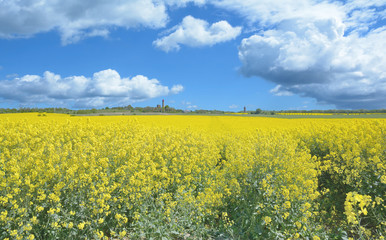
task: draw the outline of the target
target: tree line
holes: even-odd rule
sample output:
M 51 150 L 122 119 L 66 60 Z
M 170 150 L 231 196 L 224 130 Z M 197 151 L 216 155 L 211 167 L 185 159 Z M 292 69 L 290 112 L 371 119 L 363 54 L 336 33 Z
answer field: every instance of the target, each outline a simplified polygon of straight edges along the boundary
M 374 109 L 370 110 L 364 109 L 348 110 L 342 109 L 319 110 L 278 110 L 280 111 L 264 110 L 263 110 L 259 108 L 255 111 L 249 113 L 254 114 L 273 115 L 279 113 L 318 113 L 339 114 L 363 114 L 367 113 L 371 114 L 386 113 L 386 109 Z
M 27 107 L 15 108 L 0 108 L 0 113 L 19 113 L 36 112 L 72 114 L 90 114 L 122 112 L 135 113 L 155 113 L 159 112 L 172 113 L 179 113 L 202 114 L 216 114 L 233 113 L 228 111 L 199 109 L 190 111 L 186 111 L 181 109 L 177 109 L 166 105 L 164 108 L 160 107 L 153 107 L 149 106 L 143 107 L 134 107 L 130 105 L 119 107 L 107 107 L 99 109 L 94 108 L 90 109 L 86 109 L 74 110 L 66 108 L 31 108 Z M 317 113 L 340 114 L 373 114 L 386 113 L 386 109 L 375 109 L 369 110 L 365 109 L 349 110 L 341 109 L 319 110 L 263 110 L 259 108 L 254 111 L 247 111 L 247 113 L 252 114 L 270 115 L 274 115 L 280 113 L 299 113 L 297 114 L 306 113 Z

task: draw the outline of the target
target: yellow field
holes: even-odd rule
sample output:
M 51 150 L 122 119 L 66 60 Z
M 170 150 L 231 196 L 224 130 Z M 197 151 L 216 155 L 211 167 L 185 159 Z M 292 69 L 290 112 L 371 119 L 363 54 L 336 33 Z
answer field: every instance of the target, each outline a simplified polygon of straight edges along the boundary
M 0 239 L 163 239 L 297 239 L 324 239 L 328 238 L 381 239 L 386 235 L 386 119 L 288 119 L 229 116 L 126 116 L 74 117 L 68 115 L 31 113 L 27 114 L 0 114 Z
M 308 116 L 325 116 L 342 115 L 340 116 L 348 115 L 352 116 L 359 115 L 380 115 L 385 113 L 284 113 L 278 112 L 280 113 L 275 113 L 276 115 L 293 116 L 303 115 Z

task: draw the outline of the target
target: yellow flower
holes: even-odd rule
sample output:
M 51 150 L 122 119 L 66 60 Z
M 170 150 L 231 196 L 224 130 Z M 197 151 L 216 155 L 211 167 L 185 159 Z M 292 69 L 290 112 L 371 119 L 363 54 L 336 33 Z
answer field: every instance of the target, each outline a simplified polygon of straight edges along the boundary
M 295 221 L 295 225 L 296 225 L 298 229 L 300 229 L 302 225 L 301 223 L 297 221 L 296 223 Z
M 126 231 L 122 231 L 119 233 L 119 237 L 122 238 L 126 236 Z
M 96 231 L 96 232 L 98 236 L 98 238 L 102 239 L 104 237 L 104 233 L 101 231 Z
M 83 230 L 85 225 L 85 223 L 83 222 L 81 223 L 80 223 L 76 226 L 78 226 L 78 229 Z
M 36 216 L 33 216 L 31 220 L 31 221 L 33 224 L 37 224 L 38 222 L 38 220 Z
M 59 228 L 59 223 L 57 222 L 52 222 L 51 225 L 53 228 Z
M 24 230 L 28 231 L 32 230 L 32 226 L 29 224 L 27 224 L 24 228 Z
M 16 236 L 17 234 L 17 230 L 11 230 L 10 235 L 12 236 Z
M 265 216 L 263 219 L 266 225 L 270 224 L 271 222 L 271 218 L 269 216 Z
M 369 239 L 380 239 L 378 231 L 386 226 L 386 219 L 373 219 L 385 206 L 381 184 L 386 182 L 386 167 L 383 156 L 386 144 L 384 136 L 386 119 L 306 119 L 252 118 L 229 116 L 150 116 L 78 117 L 47 113 L 45 119 L 34 114 L 0 114 L 0 224 L 12 239 L 29 237 L 27 230 L 40 224 L 43 231 L 48 230 L 56 234 L 66 229 L 79 228 L 89 239 L 101 234 L 95 223 L 113 225 L 117 233 L 113 237 L 129 235 L 123 231 L 128 222 L 127 209 L 130 213 L 130 219 L 135 221 L 152 214 L 139 211 L 151 195 L 165 218 L 164 224 L 179 224 L 179 218 L 173 219 L 173 214 L 186 212 L 185 206 L 189 206 L 188 219 L 199 227 L 209 219 L 220 218 L 231 226 L 234 215 L 226 216 L 228 198 L 232 204 L 256 191 L 259 195 L 251 212 L 266 225 L 265 232 L 277 218 L 285 221 L 284 228 L 273 229 L 284 237 L 301 238 L 306 225 L 313 230 L 315 218 L 325 219 L 335 227 L 341 224 L 348 230 L 356 230 Z M 337 190 L 336 186 L 344 185 L 353 190 L 346 197 L 342 213 L 333 198 Z M 78 209 L 82 212 L 89 212 L 87 222 L 82 222 L 76 217 Z M 325 174 L 331 177 L 322 190 L 318 179 Z M 76 208 L 69 208 L 72 199 L 82 199 Z M 333 222 L 342 214 L 346 217 L 345 222 Z M 379 226 L 365 225 L 364 217 Z M 8 222 L 17 230 L 12 237 Z M 332 205 L 330 213 L 325 210 L 326 205 Z M 376 181 L 370 176 L 379 176 Z M 353 232 L 353 237 L 360 234 Z
M 27 238 L 29 240 L 34 240 L 35 238 L 34 234 L 30 234 Z
M 53 214 L 57 211 L 56 210 L 52 208 L 51 208 L 46 212 L 52 215 Z
M 290 201 L 286 201 L 284 204 L 284 207 L 287 209 L 291 208 L 291 202 Z

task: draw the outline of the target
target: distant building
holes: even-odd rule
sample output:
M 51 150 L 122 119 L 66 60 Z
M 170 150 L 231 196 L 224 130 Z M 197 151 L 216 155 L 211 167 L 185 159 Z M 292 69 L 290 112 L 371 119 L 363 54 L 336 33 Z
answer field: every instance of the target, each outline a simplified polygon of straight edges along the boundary
M 161 105 L 158 104 L 157 107 L 157 109 L 161 109 Z
M 164 99 L 162 99 L 162 107 L 164 110 L 165 106 Z
M 244 105 L 244 113 L 246 113 L 246 107 Z

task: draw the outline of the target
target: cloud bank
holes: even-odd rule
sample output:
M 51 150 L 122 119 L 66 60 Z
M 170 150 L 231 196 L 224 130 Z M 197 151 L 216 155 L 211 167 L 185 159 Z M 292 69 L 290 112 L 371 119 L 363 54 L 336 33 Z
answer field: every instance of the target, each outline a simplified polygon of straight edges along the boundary
M 249 37 L 243 39 L 239 47 L 239 57 L 242 63 L 241 73 L 248 77 L 257 76 L 278 84 L 271 92 L 279 96 L 288 96 L 292 94 L 314 98 L 320 103 L 333 104 L 340 108 L 386 108 L 386 55 L 383 50 L 386 46 L 386 27 L 382 24 L 376 24 L 386 19 L 386 3 L 382 1 L 349 1 L 345 4 L 338 2 L 319 2 L 303 0 L 299 1 L 289 0 L 284 2 L 248 0 L 244 1 L 226 0 L 213 2 L 218 6 L 238 12 L 248 20 L 252 26 L 256 26 L 262 30 Z
M 138 75 L 131 78 L 122 78 L 117 71 L 110 69 L 97 72 L 90 78 L 83 76 L 72 76 L 63 78 L 59 75 L 46 71 L 43 76 L 33 75 L 27 75 L 9 80 L 4 80 L 0 81 L 0 99 L 15 101 L 24 104 L 32 105 L 40 103 L 47 103 L 53 105 L 57 104 L 59 105 L 64 104 L 78 108 L 101 107 L 113 104 L 126 104 L 139 101 L 143 101 L 148 99 L 180 93 L 183 89 L 183 85 L 175 85 L 170 88 L 162 85 L 157 79 L 150 79 L 142 75 Z
M 110 30 L 118 27 L 125 28 L 148 28 L 157 29 L 165 27 L 169 19 L 167 12 L 168 8 L 178 8 L 185 7 L 188 3 L 192 3 L 198 6 L 205 4 L 206 0 L 131 0 L 127 1 L 115 0 L 106 1 L 100 0 L 91 1 L 87 0 L 80 1 L 76 0 L 56 1 L 58 0 L 31 1 L 8 0 L 4 1 L 0 1 L 0 38 L 11 38 L 30 37 L 39 33 L 55 30 L 59 31 L 63 45 L 74 43 L 86 38 L 100 36 L 105 37 L 109 35 Z
M 169 30 L 170 34 L 153 42 L 155 46 L 167 52 L 180 49 L 180 45 L 184 45 L 192 47 L 211 46 L 218 43 L 228 41 L 233 39 L 240 35 L 241 31 L 241 27 L 233 27 L 226 21 L 220 21 L 213 24 L 209 26 L 208 22 L 200 19 L 197 19 L 191 16 L 187 16 L 183 19 L 182 23 L 176 26 Z
M 74 0 L 60 1 L 53 0 L 33 1 L 8 0 L 0 2 L 0 38 L 30 37 L 38 33 L 56 30 L 60 33 L 63 44 L 74 43 L 88 37 L 101 36 L 108 36 L 110 31 L 115 28 L 147 28 L 158 29 L 166 27 L 169 19 L 168 11 L 184 7 L 190 3 L 198 6 L 211 5 L 218 9 L 241 16 L 244 20 L 246 32 L 254 32 L 249 36 L 244 36 L 239 47 L 239 57 L 242 63 L 241 72 L 245 77 L 257 76 L 277 84 L 271 93 L 281 96 L 288 96 L 292 94 L 315 98 L 319 103 L 334 104 L 339 108 L 386 108 L 386 69 L 385 39 L 386 4 L 384 0 L 366 1 L 362 0 L 330 1 L 307 0 L 140 0 L 122 1 L 118 0 L 104 1 L 78 1 Z M 186 16 L 180 24 L 168 30 L 169 34 L 154 41 L 154 46 L 164 51 L 177 51 L 184 45 L 192 47 L 211 46 L 218 43 L 235 39 L 241 32 L 241 27 L 232 27 L 226 20 L 210 24 L 204 20 Z
M 41 32 L 45 32 L 57 29 L 60 32 L 63 45 L 76 42 L 84 38 L 96 36 L 108 36 L 110 28 L 117 27 L 131 28 L 138 27 L 157 28 L 164 27 L 167 22 L 168 18 L 166 11 L 166 7 L 164 3 L 150 0 L 138 0 L 122 1 L 118 0 L 104 1 L 82 1 L 74 0 L 58 1 L 54 0 L 38 1 L 29 1 L 9 0 L 5 1 L 0 1 L 0 38 L 28 37 Z

